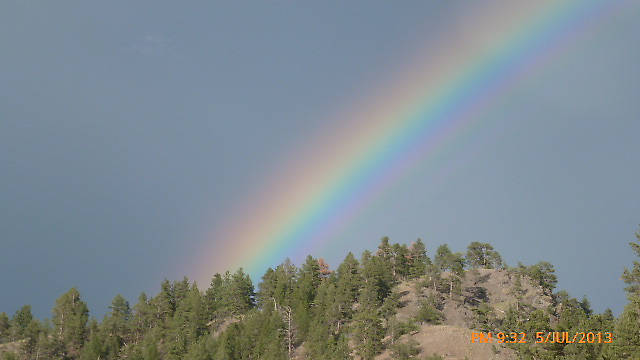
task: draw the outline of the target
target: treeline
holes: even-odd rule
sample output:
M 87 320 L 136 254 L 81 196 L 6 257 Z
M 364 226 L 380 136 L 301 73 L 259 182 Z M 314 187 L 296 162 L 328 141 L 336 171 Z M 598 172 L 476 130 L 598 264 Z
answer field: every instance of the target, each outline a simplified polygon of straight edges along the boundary
M 299 268 L 286 259 L 281 265 L 267 270 L 256 288 L 244 270 L 214 275 L 208 288 L 203 290 L 186 278 L 180 281 L 163 281 L 158 294 L 151 298 L 142 292 L 134 306 L 117 294 L 102 321 L 90 319 L 88 307 L 75 287 L 56 300 L 50 320 L 40 321 L 32 316 L 30 305 L 25 305 L 10 318 L 4 313 L 0 313 L 0 343 L 11 343 L 16 351 L 3 353 L 3 359 L 129 359 L 144 360 L 167 359 L 207 360 L 220 359 L 286 359 L 297 358 L 322 359 L 371 359 L 388 348 L 396 359 L 439 359 L 437 355 L 420 354 L 419 345 L 413 341 L 399 341 L 402 335 L 418 330 L 421 323 L 437 324 L 443 321 L 442 302 L 454 302 L 474 307 L 474 328 L 490 331 L 508 330 L 529 331 L 605 331 L 614 329 L 615 342 L 609 345 L 595 344 L 512 345 L 524 359 L 640 359 L 640 263 L 636 262 L 623 273 L 630 302 L 618 320 L 609 310 L 601 314 L 594 313 L 587 299 L 573 299 L 564 291 L 554 292 L 557 282 L 553 266 L 546 262 L 525 266 L 508 267 L 489 243 L 472 242 L 465 254 L 452 252 L 447 245 L 440 245 L 431 259 L 423 242 L 419 239 L 409 246 L 390 242 L 384 237 L 375 252 L 364 251 L 358 260 L 351 252 L 334 271 L 322 260 L 309 256 Z M 467 303 L 469 297 L 461 286 L 466 275 L 481 268 L 505 271 L 514 280 L 509 290 L 517 300 L 502 317 L 488 302 Z M 401 322 L 394 316 L 402 305 L 395 285 L 410 280 L 418 290 L 427 294 L 414 318 Z M 525 283 L 532 284 L 554 300 L 547 309 L 537 308 L 523 301 Z M 630 244 L 640 257 L 640 234 L 637 243 Z

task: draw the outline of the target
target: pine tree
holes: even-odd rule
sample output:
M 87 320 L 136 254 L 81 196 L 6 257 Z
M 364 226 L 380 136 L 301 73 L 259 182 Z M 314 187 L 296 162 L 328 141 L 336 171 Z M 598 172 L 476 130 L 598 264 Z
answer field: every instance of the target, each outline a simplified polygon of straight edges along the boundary
M 26 336 L 26 332 L 28 327 L 32 322 L 33 318 L 30 305 L 25 305 L 18 310 L 17 310 L 13 317 L 11 321 L 11 341 L 21 340 Z
M 143 359 L 146 360 L 161 360 L 162 358 L 155 343 L 151 342 L 148 342 L 145 347 L 143 353 Z
M 452 253 L 447 244 L 443 244 L 437 249 L 435 261 L 437 267 L 442 271 L 448 271 L 449 287 L 449 297 L 452 298 L 454 290 L 459 291 L 458 286 L 459 286 L 464 275 L 464 259 L 460 253 Z
M 339 295 L 344 297 L 344 300 L 351 303 L 355 301 L 358 295 L 362 283 L 362 279 L 359 267 L 359 263 L 350 251 L 345 259 L 339 266 L 337 270 L 337 284 L 336 284 Z
M 352 305 L 354 301 L 351 296 L 348 286 L 344 285 L 338 285 L 338 281 L 335 276 L 320 284 L 312 312 L 311 327 L 316 326 L 321 326 L 320 332 L 326 330 L 327 333 L 338 334 L 343 330 L 343 324 L 351 318 L 353 310 Z
M 169 330 L 168 358 L 182 359 L 190 345 L 196 342 L 200 336 L 204 334 L 206 329 L 206 316 L 204 312 L 203 300 L 197 285 L 194 283 L 183 296 L 183 298 L 179 303 L 174 315 L 170 323 Z
M 224 285 L 224 281 L 222 275 L 217 272 L 212 278 L 210 283 L 210 287 L 206 290 L 204 298 L 205 313 L 208 321 L 212 321 L 218 318 L 220 312 L 223 307 L 224 301 L 224 293 L 223 289 Z
M 397 343 L 392 346 L 392 350 L 393 358 L 399 360 L 403 360 L 416 359 L 421 350 L 417 341 L 413 339 L 409 339 L 406 343 Z
M 320 267 L 318 261 L 309 255 L 303 265 L 300 269 L 296 281 L 295 297 L 306 306 L 308 306 L 313 302 L 319 285 L 320 285 L 321 279 Z
M 56 300 L 56 304 L 53 310 L 53 322 L 55 326 L 55 336 L 65 344 L 67 353 L 71 356 L 77 356 L 87 337 L 87 324 L 89 311 L 85 302 L 80 299 L 80 294 L 76 288 L 72 288 Z
M 174 281 L 172 284 L 172 290 L 174 298 L 175 308 L 176 310 L 180 305 L 183 300 L 187 298 L 191 285 L 189 280 L 186 276 L 180 281 Z
M 190 347 L 188 352 L 185 356 L 184 360 L 214 360 L 214 356 L 216 352 L 216 341 L 213 337 L 209 336 L 205 336 L 200 338 L 198 342 L 194 344 Z
M 134 307 L 133 319 L 132 320 L 133 341 L 136 345 L 141 342 L 144 334 L 152 328 L 155 321 L 154 314 L 154 308 L 149 302 L 147 296 L 144 292 L 139 295 L 138 301 Z
M 426 323 L 436 325 L 440 324 L 444 317 L 441 312 L 437 308 L 435 303 L 430 299 L 428 300 L 423 300 L 420 304 L 417 315 L 416 316 L 416 320 L 421 323 Z
M 395 243 L 392 247 L 393 254 L 392 263 L 392 271 L 394 279 L 400 279 L 404 280 L 408 277 L 410 272 L 409 251 L 406 246 L 407 245 Z
M 409 271 L 410 277 L 414 279 L 422 276 L 426 274 L 427 267 L 431 262 L 427 254 L 426 246 L 421 239 L 417 239 L 417 241 L 412 244 L 409 251 L 410 263 L 410 267 Z
M 10 336 L 10 322 L 8 317 L 6 313 L 2 312 L 1 314 L 0 312 L 0 344 L 4 342 L 9 340 Z
M 339 335 L 334 337 L 331 344 L 330 353 L 330 360 L 348 360 L 353 359 L 346 337 L 343 335 Z
M 310 358 L 322 358 L 330 353 L 331 341 L 334 335 L 334 331 L 332 331 L 332 325 L 330 324 L 331 320 L 327 320 L 321 316 L 315 316 L 313 319 L 309 329 L 309 334 L 305 346 Z
M 398 326 L 399 325 L 394 316 L 397 312 L 397 310 L 400 306 L 400 299 L 401 295 L 397 292 L 392 292 L 389 296 L 385 298 L 383 303 L 378 310 L 379 315 L 385 320 L 385 327 L 387 332 L 391 337 L 391 342 L 394 343 L 398 336 L 399 331 Z
M 298 272 L 296 283 L 296 287 L 294 291 L 292 304 L 290 305 L 293 309 L 295 322 L 299 338 L 305 338 L 311 321 L 311 306 L 313 305 L 322 277 L 318 260 L 308 255 L 305 262 Z
M 103 321 L 103 326 L 109 338 L 108 345 L 110 353 L 118 353 L 121 347 L 130 341 L 130 330 L 131 326 L 130 322 L 131 318 L 131 310 L 128 301 L 119 294 L 114 297 L 109 308 L 111 311 L 107 315 Z
M 57 339 L 51 336 L 51 330 L 48 324 L 46 324 L 40 328 L 39 336 L 37 341 L 37 345 L 34 356 L 37 359 L 59 359 L 64 357 L 65 352 L 65 348 L 63 343 Z
M 518 272 L 515 275 L 515 280 L 513 285 L 509 293 L 515 297 L 516 301 L 516 311 L 519 311 L 521 302 L 523 298 L 523 297 L 526 293 L 526 289 L 522 288 L 521 276 Z
M 384 336 L 384 330 L 381 322 L 376 312 L 375 308 L 371 308 L 366 306 L 361 306 L 358 311 L 353 320 L 353 333 L 355 344 L 356 353 L 365 360 L 373 359 L 383 348 L 382 340 Z
M 361 264 L 361 270 L 363 285 L 360 293 L 359 300 L 360 303 L 366 303 L 372 306 L 379 306 L 384 299 L 388 296 L 394 283 L 394 279 L 389 270 L 389 265 L 380 256 L 372 256 L 369 251 L 364 251 L 362 255 Z
M 164 279 L 161 284 L 161 291 L 157 296 L 153 298 L 151 302 L 156 311 L 156 319 L 161 323 L 168 319 L 172 317 L 176 307 L 176 303 L 173 288 L 170 282 L 166 279 Z
M 542 261 L 534 265 L 533 265 L 527 269 L 526 274 L 539 285 L 540 285 L 545 293 L 550 294 L 553 292 L 557 283 L 557 279 L 553 265 L 545 261 Z
M 426 275 L 427 286 L 432 288 L 434 291 L 438 291 L 438 285 L 440 284 L 441 280 L 441 268 L 435 264 L 428 264 L 427 266 L 426 273 L 427 277 Z
M 94 319 L 92 319 L 88 326 L 89 330 L 89 339 L 83 348 L 81 353 L 80 360 L 86 360 L 105 359 L 108 357 L 109 353 L 108 347 L 106 343 L 104 335 L 99 329 L 97 321 Z
M 447 271 L 450 266 L 450 260 L 453 255 L 447 244 L 443 244 L 437 248 L 436 253 L 434 260 L 435 264 L 439 269 L 441 271 Z
M 270 306 L 277 310 L 278 299 L 276 298 L 277 286 L 278 288 L 277 282 L 278 282 L 275 270 L 269 267 L 265 273 L 262 277 L 262 281 L 259 285 L 259 290 L 257 293 L 257 297 L 259 306 L 263 308 L 267 306 Z
M 296 277 L 298 270 L 295 265 L 291 263 L 290 259 L 287 259 L 274 270 L 268 269 L 263 278 L 263 282 L 260 286 L 260 291 L 258 295 L 262 306 L 272 306 L 275 310 L 284 305 L 291 306 L 291 298 L 295 289 Z
M 389 242 L 389 238 L 385 236 L 381 240 L 381 242 L 378 248 L 376 255 L 380 257 L 386 262 L 390 264 L 392 260 L 393 254 L 393 250 Z
M 615 346 L 610 347 L 612 351 L 619 359 L 636 359 L 640 358 L 640 261 L 634 260 L 632 269 L 625 268 L 622 277 L 623 281 L 628 285 L 625 289 L 629 302 L 625 307 L 623 312 L 620 316 L 615 332 Z M 640 232 L 636 232 L 636 242 L 630 242 L 629 244 L 636 256 L 640 257 Z
M 474 242 L 469 244 L 467 249 L 466 260 L 470 267 L 474 268 L 485 268 L 489 269 L 500 268 L 502 267 L 502 259 L 498 252 L 488 243 Z
M 252 282 L 248 274 L 245 274 L 241 267 L 232 275 L 228 290 L 228 299 L 230 302 L 229 309 L 233 315 L 238 315 L 243 314 L 250 310 L 254 306 L 255 298 L 255 294 Z
M 640 261 L 634 260 L 632 269 L 625 268 L 622 277 L 623 281 L 628 285 L 625 289 L 626 292 L 630 301 L 640 298 Z M 635 234 L 637 243 L 631 241 L 629 244 L 636 256 L 640 257 L 640 231 Z
M 23 338 L 23 342 L 21 345 L 21 351 L 29 358 L 38 357 L 38 341 L 43 331 L 40 322 L 36 319 L 32 319 L 29 323 L 24 332 Z

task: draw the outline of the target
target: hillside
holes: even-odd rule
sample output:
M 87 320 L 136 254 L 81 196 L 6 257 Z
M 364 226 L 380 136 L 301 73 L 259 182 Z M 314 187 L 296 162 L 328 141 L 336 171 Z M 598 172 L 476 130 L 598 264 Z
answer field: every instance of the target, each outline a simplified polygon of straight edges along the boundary
M 417 318 L 421 302 L 426 301 L 432 296 L 438 296 L 442 306 L 442 325 L 422 324 L 417 332 L 404 335 L 399 338 L 399 342 L 407 342 L 411 339 L 417 342 L 423 354 L 439 354 L 445 359 L 518 359 L 517 352 L 502 345 L 470 343 L 472 330 L 478 327 L 478 317 L 474 309 L 478 309 L 478 304 L 483 303 L 492 309 L 492 315 L 498 320 L 503 321 L 509 307 L 513 307 L 518 301 L 510 291 L 514 288 L 515 280 L 511 273 L 505 270 L 485 269 L 467 272 L 461 285 L 463 290 L 461 294 L 463 301 L 450 299 L 446 296 L 420 286 L 425 279 L 400 283 L 396 290 L 403 296 L 399 299 L 402 305 L 398 310 L 396 317 L 399 321 L 407 321 Z M 537 309 L 544 309 L 552 304 L 553 299 L 544 293 L 542 288 L 525 279 L 521 284 L 526 295 L 520 300 L 521 306 L 530 306 Z M 382 359 L 393 359 L 392 351 L 386 350 L 377 358 Z
M 89 311 L 78 290 L 73 288 L 56 300 L 52 319 L 42 322 L 31 315 L 30 307 L 26 305 L 12 316 L 0 312 L 0 359 L 137 359 L 141 360 L 170 359 L 204 360 L 225 359 L 461 359 L 634 359 L 640 348 L 637 311 L 633 301 L 618 320 L 608 310 L 601 314 L 594 313 L 585 297 L 579 301 L 563 291 L 555 291 L 557 280 L 553 266 L 546 262 L 508 267 L 490 244 L 473 242 L 465 254 L 452 252 L 447 245 L 438 246 L 432 258 L 420 239 L 411 245 L 392 244 L 384 237 L 375 252 L 365 251 L 358 260 L 351 252 L 337 268 L 331 270 L 324 261 L 310 256 L 299 267 L 286 260 L 275 268 L 267 269 L 258 286 L 241 270 L 214 275 L 208 288 L 202 290 L 187 279 L 162 283 L 158 294 L 152 297 L 142 293 L 134 306 L 118 294 L 113 300 L 110 311 L 100 322 L 89 318 Z M 534 344 L 533 337 L 538 330 L 546 333 L 609 332 L 616 334 L 615 342 Z M 509 332 L 528 332 L 529 342 L 514 344 L 472 342 L 472 333 Z M 640 282 L 633 274 L 640 273 L 640 265 L 636 263 L 634 269 L 623 274 L 633 293 Z

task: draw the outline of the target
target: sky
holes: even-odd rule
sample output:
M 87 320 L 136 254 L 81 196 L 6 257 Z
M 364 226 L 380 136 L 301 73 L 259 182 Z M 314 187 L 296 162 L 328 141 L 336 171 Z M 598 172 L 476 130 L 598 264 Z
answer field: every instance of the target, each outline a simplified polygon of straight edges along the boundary
M 458 38 L 449 35 L 464 28 L 459 24 L 482 9 L 465 1 L 275 2 L 174 2 L 162 1 L 58 2 L 6 0 L 0 3 L 0 272 L 0 312 L 14 313 L 21 305 L 31 304 L 37 317 L 49 317 L 56 298 L 73 286 L 78 288 L 94 316 L 102 317 L 115 294 L 122 294 L 134 304 L 141 290 L 155 295 L 163 279 L 195 278 L 198 265 L 193 263 L 206 249 L 223 255 L 235 240 L 211 236 L 230 219 L 239 202 L 260 191 L 285 161 L 328 128 L 338 128 L 353 104 L 383 93 L 387 84 L 421 53 Z M 591 23 L 473 116 L 476 125 L 442 144 L 436 159 L 426 157 L 389 185 L 330 236 L 331 251 L 321 248 L 316 255 L 336 266 L 348 252 L 375 248 L 383 235 L 403 244 L 422 237 L 432 254 L 439 244 L 448 243 L 454 251 L 464 251 L 470 241 L 490 242 L 510 265 L 548 261 L 555 265 L 560 287 L 576 297 L 588 296 L 597 312 L 609 307 L 619 314 L 626 302 L 620 273 L 635 260 L 628 245 L 640 225 L 640 170 L 637 159 L 640 149 L 640 49 L 638 45 L 640 4 L 628 1 L 612 12 Z

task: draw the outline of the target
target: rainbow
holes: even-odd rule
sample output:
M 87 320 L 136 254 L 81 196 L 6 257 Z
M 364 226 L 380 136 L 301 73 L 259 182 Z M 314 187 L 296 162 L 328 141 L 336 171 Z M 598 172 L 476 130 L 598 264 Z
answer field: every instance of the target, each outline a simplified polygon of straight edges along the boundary
M 209 247 L 196 260 L 196 279 L 207 283 L 213 273 L 243 267 L 256 279 L 270 266 L 275 266 L 287 257 L 297 258 L 331 246 L 331 236 L 386 188 L 418 163 L 432 157 L 454 136 L 469 130 L 474 124 L 475 114 L 510 88 L 515 82 L 529 74 L 575 36 L 579 35 L 612 7 L 610 2 L 585 0 L 571 1 L 561 0 L 537 1 L 509 1 L 487 6 L 481 10 L 475 8 L 455 25 L 455 29 L 439 37 L 438 43 L 427 48 L 374 93 L 327 123 L 333 125 L 312 139 L 304 139 L 305 144 L 295 151 L 296 155 L 274 170 L 272 177 L 264 179 L 263 185 L 218 225 L 209 237 Z

